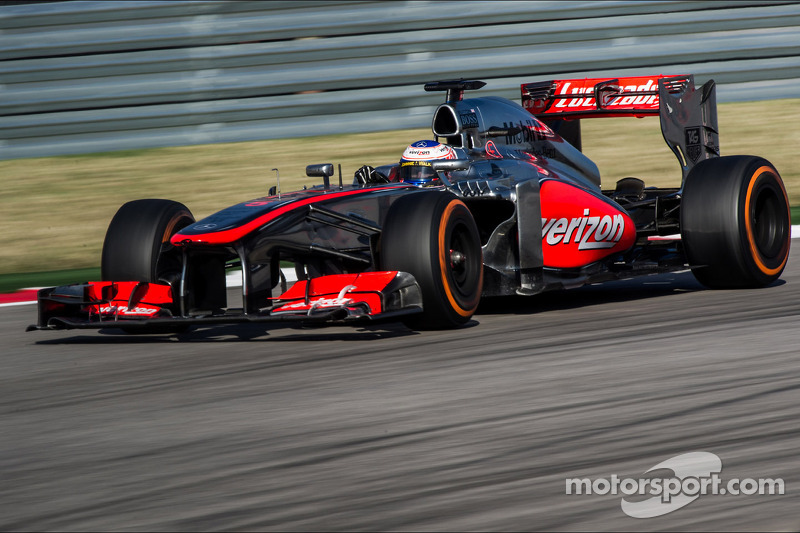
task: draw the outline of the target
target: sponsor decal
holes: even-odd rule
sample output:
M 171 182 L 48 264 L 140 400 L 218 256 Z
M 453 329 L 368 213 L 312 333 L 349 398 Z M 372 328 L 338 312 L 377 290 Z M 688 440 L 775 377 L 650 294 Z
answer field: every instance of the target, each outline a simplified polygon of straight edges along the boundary
M 450 159 L 455 159 L 456 155 L 452 147 L 433 141 L 417 141 L 408 146 L 403 153 L 402 160 L 427 160 Z
M 542 238 L 547 245 L 554 246 L 560 243 L 567 244 L 571 242 L 578 244 L 577 250 L 591 250 L 612 248 L 621 239 L 625 229 L 625 221 L 622 214 L 610 215 L 592 215 L 589 208 L 583 210 L 583 216 L 568 219 L 564 217 L 547 219 L 542 218 Z
M 125 316 L 154 316 L 159 310 L 158 308 L 142 307 L 137 306 L 131 309 L 124 305 L 117 306 L 114 305 L 110 306 L 99 306 L 99 314 L 111 314 Z
M 342 298 L 338 297 L 334 298 L 327 298 L 321 297 L 314 299 L 310 299 L 308 304 L 303 301 L 285 305 L 280 308 L 281 311 L 288 310 L 296 310 L 312 308 L 340 307 L 352 303 L 352 300 L 348 298 Z
M 621 252 L 632 246 L 635 240 L 636 231 L 632 220 L 623 212 L 610 203 L 577 186 L 554 180 L 544 180 L 541 185 L 540 192 L 542 211 L 542 245 L 544 265 L 549 267 L 570 268 L 585 266 L 616 252 Z
M 354 303 L 353 299 L 345 297 L 347 293 L 357 288 L 354 284 L 348 284 L 339 291 L 336 297 L 327 297 L 323 296 L 315 298 L 310 298 L 307 303 L 305 299 L 292 303 L 283 305 L 272 313 L 280 313 L 294 311 L 309 311 L 322 308 L 335 308 L 350 305 Z
M 659 87 L 657 80 L 671 76 L 646 76 L 624 77 L 613 80 L 606 78 L 596 78 L 561 80 L 555 80 L 551 82 L 554 88 L 552 96 L 535 98 L 527 93 L 523 84 L 522 104 L 533 114 L 548 113 L 556 114 L 567 113 L 595 113 L 603 115 L 603 111 L 630 112 L 636 116 L 643 114 L 657 114 L 660 105 L 658 93 Z
M 641 108 L 639 107 L 658 109 L 659 99 L 657 94 L 623 95 L 628 93 L 657 91 L 658 85 L 656 79 L 647 79 L 646 83 L 639 85 L 618 86 L 619 94 L 606 94 L 601 101 L 602 107 L 611 108 L 617 107 L 624 108 L 632 107 Z M 580 82 L 570 81 L 565 82 L 555 94 L 561 96 L 572 96 L 569 98 L 559 98 L 554 107 L 568 110 L 572 108 L 591 109 L 597 109 L 594 93 L 595 80 L 587 80 L 590 84 L 580 84 Z
M 433 156 L 432 150 L 407 150 L 406 155 L 410 157 L 429 158 Z
M 530 150 L 531 155 L 539 159 L 556 159 L 557 153 L 555 149 L 545 146 L 541 146 Z
M 685 128 L 685 142 L 688 158 L 695 164 L 702 154 L 701 137 L 700 127 L 692 127 L 690 128 Z
M 475 128 L 479 127 L 477 115 L 472 109 L 469 113 L 462 113 L 459 115 L 462 129 Z
M 487 158 L 494 159 L 502 159 L 503 157 L 494 142 L 490 140 L 486 143 L 485 148 L 485 153 Z
M 514 129 L 518 130 L 515 134 L 505 136 L 505 144 L 517 144 L 530 143 L 555 138 L 555 133 L 547 126 L 532 116 L 531 118 L 521 122 L 521 120 L 516 123 L 511 123 L 503 122 L 502 129 Z

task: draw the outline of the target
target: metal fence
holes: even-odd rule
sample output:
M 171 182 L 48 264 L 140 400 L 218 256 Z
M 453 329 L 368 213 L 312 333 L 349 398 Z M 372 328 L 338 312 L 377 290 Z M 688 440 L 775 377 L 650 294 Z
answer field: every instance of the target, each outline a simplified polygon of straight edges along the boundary
M 475 78 L 489 82 L 483 92 L 519 100 L 519 84 L 559 76 L 581 77 L 694 73 L 697 81 L 717 80 L 719 102 L 800 97 L 800 2 L 593 0 L 589 1 L 389 1 L 304 1 L 282 2 L 238 1 L 81 1 L 20 4 L 0 6 L 0 159 L 97 152 L 112 150 L 305 136 L 345 132 L 364 132 L 429 126 L 432 110 L 442 96 L 423 92 L 422 83 L 436 79 Z

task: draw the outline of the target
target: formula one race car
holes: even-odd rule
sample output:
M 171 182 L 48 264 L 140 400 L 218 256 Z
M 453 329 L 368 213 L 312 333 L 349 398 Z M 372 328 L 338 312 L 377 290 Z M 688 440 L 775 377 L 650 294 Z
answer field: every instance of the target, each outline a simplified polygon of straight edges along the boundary
M 306 174 L 322 178 L 324 184 L 300 191 L 274 194 L 229 207 L 197 222 L 183 204 L 165 200 L 137 200 L 122 206 L 109 225 L 102 252 L 102 280 L 40 290 L 38 324 L 28 329 L 121 328 L 130 332 L 184 331 L 190 325 L 245 322 L 356 323 L 377 320 L 401 320 L 413 328 L 450 328 L 469 322 L 482 297 L 534 294 L 604 281 L 688 269 L 709 288 L 760 287 L 776 281 L 786 265 L 790 243 L 789 203 L 782 180 L 773 165 L 757 156 L 720 156 L 714 81 L 695 89 L 693 76 L 657 76 L 610 79 L 572 79 L 523 84 L 522 105 L 493 96 L 464 99 L 464 92 L 480 89 L 485 82 L 468 80 L 427 83 L 424 90 L 446 92 L 446 101 L 435 110 L 432 123 L 434 140 L 411 144 L 400 163 L 360 169 L 352 185 L 332 185 L 333 164 L 310 165 Z M 683 169 L 680 188 L 647 188 L 639 178 L 622 178 L 613 190 L 601 190 L 597 167 L 581 151 L 580 121 L 587 118 L 659 115 L 664 138 Z M 241 302 L 228 302 L 225 271 L 241 269 Z M 280 265 L 293 265 L 298 280 L 289 288 Z

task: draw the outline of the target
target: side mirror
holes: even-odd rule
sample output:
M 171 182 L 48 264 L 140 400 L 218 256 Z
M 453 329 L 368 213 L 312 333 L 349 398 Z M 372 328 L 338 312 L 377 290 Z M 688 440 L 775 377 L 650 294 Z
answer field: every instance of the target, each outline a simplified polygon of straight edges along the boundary
M 306 172 L 307 176 L 312 177 L 331 177 L 334 173 L 334 168 L 333 164 L 322 164 L 308 165 L 306 168 Z
M 326 189 L 330 188 L 330 178 L 334 173 L 334 168 L 333 164 L 324 164 L 308 165 L 306 168 L 306 172 L 307 176 L 312 177 L 323 177 L 324 188 Z
M 435 171 L 447 171 L 464 170 L 469 169 L 470 161 L 466 159 L 458 159 L 452 160 L 440 160 L 432 162 L 432 169 Z

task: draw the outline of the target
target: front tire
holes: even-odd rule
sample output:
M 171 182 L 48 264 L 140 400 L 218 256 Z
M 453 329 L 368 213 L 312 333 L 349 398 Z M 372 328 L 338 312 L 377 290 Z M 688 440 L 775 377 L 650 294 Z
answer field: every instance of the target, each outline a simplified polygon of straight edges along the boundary
M 464 203 L 451 193 L 438 191 L 422 191 L 409 194 L 398 199 L 393 203 L 383 226 L 380 245 L 381 269 L 408 272 L 414 276 L 421 288 L 424 312 L 406 319 L 406 324 L 415 329 L 453 328 L 464 324 L 470 320 L 479 303 L 483 284 L 483 265 L 481 244 L 476 224 L 469 210 Z
M 111 221 L 104 240 L 101 263 L 101 276 L 103 281 L 172 282 L 181 269 L 181 252 L 170 244 L 170 238 L 177 232 L 195 221 L 193 215 L 183 204 L 169 200 L 153 199 L 143 199 L 129 202 L 121 206 Z
M 168 283 L 174 287 L 180 278 L 182 266 L 182 257 L 180 251 L 170 244 L 170 237 L 196 220 L 186 206 L 174 201 L 158 199 L 143 199 L 129 202 L 120 207 L 110 223 L 103 245 L 101 264 L 101 276 L 103 281 L 136 281 L 154 283 Z M 189 330 L 189 326 L 166 327 L 162 326 L 132 326 L 119 328 L 129 334 L 160 334 L 183 333 Z
M 688 260 L 696 279 L 710 288 L 764 287 L 779 278 L 787 263 L 791 239 L 790 210 L 787 194 L 779 173 L 767 160 L 754 156 L 728 156 L 701 161 L 691 170 L 684 183 L 681 210 L 681 236 Z

